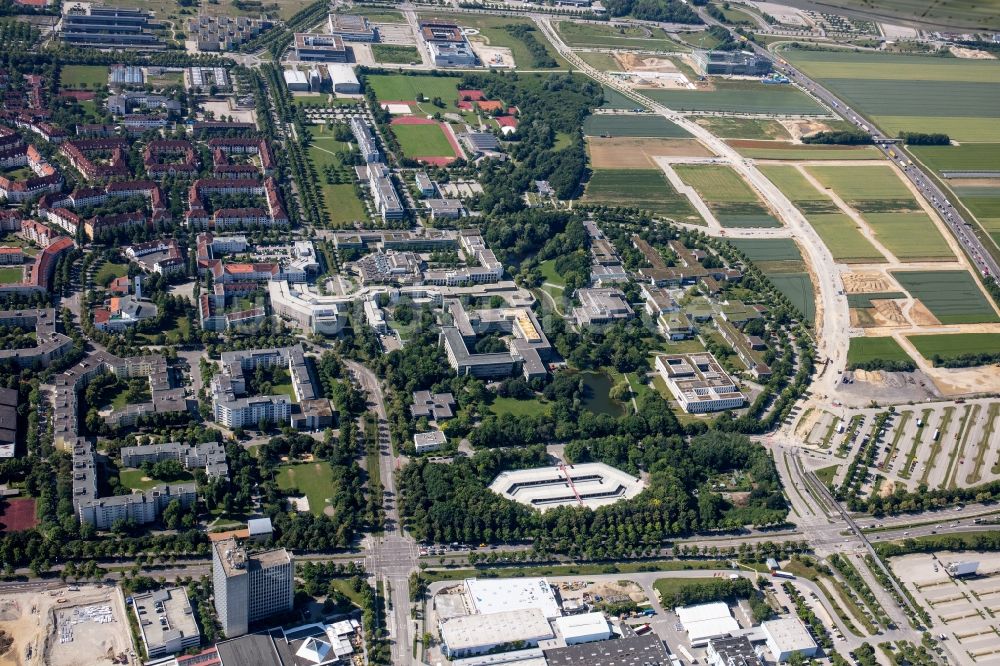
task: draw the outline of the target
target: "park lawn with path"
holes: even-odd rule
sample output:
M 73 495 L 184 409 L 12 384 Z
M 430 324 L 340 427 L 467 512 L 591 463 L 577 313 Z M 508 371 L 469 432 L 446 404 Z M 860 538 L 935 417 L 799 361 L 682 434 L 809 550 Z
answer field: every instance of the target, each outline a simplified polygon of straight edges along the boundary
M 123 263 L 117 263 L 106 261 L 101 266 L 95 274 L 94 280 L 97 285 L 107 287 L 114 279 L 128 275 L 128 265 Z
M 296 488 L 308 498 L 310 512 L 314 515 L 319 516 L 324 514 L 329 499 L 337 492 L 333 482 L 332 470 L 328 462 L 305 462 L 281 465 L 278 469 L 277 482 L 279 488 L 284 490 Z
M 344 182 L 336 184 L 328 184 L 322 169 L 328 164 L 339 170 L 346 168 L 337 154 L 348 149 L 348 144 L 321 135 L 325 130 L 325 126 L 319 126 L 320 131 L 308 148 L 307 155 L 316 170 L 317 184 L 321 192 L 326 213 L 332 226 L 337 227 L 351 226 L 356 221 L 368 221 L 368 215 L 364 204 L 358 196 L 353 181 L 353 173 L 346 173 Z
M 995 311 L 971 274 L 963 269 L 955 271 L 891 271 L 892 276 L 903 288 L 915 298 L 921 301 L 942 324 L 979 323 L 991 323 L 1000 321 Z

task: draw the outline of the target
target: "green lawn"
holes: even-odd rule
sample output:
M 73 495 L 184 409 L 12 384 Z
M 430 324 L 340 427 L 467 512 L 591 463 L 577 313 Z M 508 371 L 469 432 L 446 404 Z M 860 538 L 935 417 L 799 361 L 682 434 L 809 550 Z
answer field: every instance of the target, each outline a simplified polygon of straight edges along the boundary
M 380 101 L 415 101 L 419 93 L 429 100 L 438 97 L 445 103 L 448 111 L 459 111 L 456 104 L 458 100 L 458 86 L 461 81 L 460 77 L 395 74 L 383 75 L 378 73 L 366 76 L 367 85 L 371 87 Z
M 332 478 L 332 470 L 327 462 L 312 462 L 310 463 L 287 464 L 278 467 L 277 485 L 284 490 L 296 488 L 308 498 L 311 513 L 316 516 L 323 515 L 329 500 L 336 491 Z
M 668 38 L 660 28 L 646 28 L 638 26 L 622 27 L 611 25 L 562 21 L 557 24 L 557 30 L 567 45 L 574 47 L 590 47 L 669 52 L 687 51 L 687 48 Z
M 405 155 L 410 158 L 431 157 L 453 157 L 455 153 L 442 128 L 436 124 L 427 124 L 423 125 L 393 125 L 392 129 Z
M 929 309 L 932 314 L 944 324 L 996 322 L 1000 320 L 969 271 L 893 271 L 892 275 L 906 291 L 919 300 Z
M 134 490 L 149 490 L 155 486 L 165 484 L 166 482 L 148 477 L 146 477 L 142 469 L 122 469 L 119 473 L 119 481 L 122 486 L 130 488 Z M 182 483 L 194 481 L 194 477 L 187 471 L 179 478 L 171 481 L 170 483 Z
M 565 278 L 555 270 L 555 259 L 552 259 L 539 263 L 539 269 L 545 281 L 545 282 L 565 288 Z
M 751 81 L 730 81 L 720 80 L 714 82 L 715 90 L 682 90 L 654 89 L 642 91 L 650 98 L 676 111 L 702 111 L 737 112 L 769 114 L 815 114 L 822 113 L 823 109 L 804 93 L 791 86 L 772 85 Z
M 407 64 L 411 62 L 415 62 L 419 63 L 421 59 L 419 52 L 416 47 L 395 45 L 377 44 L 373 44 L 371 48 L 375 60 L 380 63 L 390 63 Z
M 114 279 L 128 275 L 128 264 L 120 263 L 105 262 L 96 273 L 94 279 L 96 284 L 102 286 L 107 287 L 110 283 Z
M 647 137 L 664 138 L 687 138 L 691 136 L 688 132 L 675 124 L 658 115 L 629 115 L 597 114 L 589 116 L 585 121 L 583 127 L 584 134 L 588 136 Z
M 549 408 L 548 404 L 540 399 L 536 399 L 522 400 L 511 398 L 496 397 L 488 409 L 495 415 L 510 414 L 516 416 L 540 416 L 548 412 Z
M 88 87 L 91 89 L 107 85 L 108 81 L 108 68 L 105 66 L 87 65 L 66 65 L 61 68 L 60 79 L 61 88 L 77 88 Z
M 850 344 L 848 354 L 848 367 L 874 360 L 897 361 L 911 361 L 910 357 L 893 337 L 855 337 L 850 339 Z
M 358 221 L 366 221 L 368 217 L 364 204 L 358 197 L 354 185 L 354 175 L 350 168 L 344 165 L 337 154 L 347 149 L 347 144 L 336 141 L 330 137 L 323 137 L 322 133 L 309 147 L 308 156 L 315 168 L 326 211 L 330 224 L 335 227 L 349 226 Z M 328 164 L 342 174 L 341 183 L 337 184 L 327 183 L 323 170 Z
M 361 4 L 351 6 L 350 14 L 360 15 L 366 17 L 371 23 L 405 23 L 406 21 L 401 12 L 382 7 L 368 7 Z
M 11 267 L 0 267 L 0 284 L 17 283 L 21 282 L 23 278 L 23 267 Z
M 144 340 L 148 343 L 153 344 L 160 344 L 157 341 L 157 336 L 162 334 L 164 337 L 162 342 L 169 344 L 175 344 L 187 340 L 191 327 L 191 322 L 189 317 L 185 315 L 184 316 L 168 318 L 164 321 L 163 325 L 159 330 L 143 332 L 136 335 L 137 339 Z
M 930 360 L 937 356 L 943 359 L 956 358 L 969 353 L 1000 354 L 1000 334 L 992 333 L 959 333 L 951 334 L 912 335 L 907 338 L 924 357 Z
M 668 216 L 684 222 L 699 224 L 703 222 L 686 197 L 677 192 L 666 179 L 662 171 L 654 169 L 619 170 L 617 169 L 597 169 L 593 173 L 586 187 L 584 201 L 623 206 L 632 206 Z

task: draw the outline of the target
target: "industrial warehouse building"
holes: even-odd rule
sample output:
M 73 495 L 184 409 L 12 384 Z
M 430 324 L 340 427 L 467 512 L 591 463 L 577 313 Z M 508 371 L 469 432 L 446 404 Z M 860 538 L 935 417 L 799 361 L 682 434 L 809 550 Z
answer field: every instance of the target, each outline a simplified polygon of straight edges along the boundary
M 768 648 L 778 662 L 787 662 L 795 653 L 808 659 L 816 654 L 818 648 L 816 643 L 803 623 L 798 618 L 784 618 L 761 623 L 761 629 L 765 637 Z
M 740 625 L 733 617 L 727 604 L 723 602 L 715 602 L 704 604 L 676 608 L 675 612 L 681 625 L 687 633 L 692 647 L 705 647 L 711 639 L 725 637 L 740 629 Z
M 530 647 L 537 646 L 540 641 L 554 638 L 554 634 L 548 620 L 542 612 L 536 608 L 454 617 L 443 620 L 439 625 L 441 640 L 446 655 L 453 658 L 487 653 L 505 645 L 516 644 Z

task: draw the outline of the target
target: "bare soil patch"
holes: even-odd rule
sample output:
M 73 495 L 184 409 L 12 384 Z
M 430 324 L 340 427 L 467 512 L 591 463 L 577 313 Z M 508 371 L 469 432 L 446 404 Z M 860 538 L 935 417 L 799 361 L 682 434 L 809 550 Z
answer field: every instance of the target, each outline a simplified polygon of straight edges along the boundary
M 651 158 L 656 157 L 709 157 L 714 154 L 696 139 L 624 138 L 620 137 L 589 137 L 588 141 L 592 168 L 627 169 L 659 168 Z
M 941 323 L 919 299 L 914 299 L 914 304 L 910 311 L 910 317 L 914 324 L 918 326 L 935 326 Z
M 779 121 L 786 129 L 796 143 L 801 142 L 801 137 L 823 131 L 829 130 L 830 126 L 823 122 L 816 120 L 785 120 L 779 119 Z
M 677 65 L 672 60 L 659 57 L 645 56 L 633 53 L 625 52 L 617 52 L 612 54 L 616 61 L 620 64 L 624 71 L 644 71 L 667 72 L 679 72 Z
M 983 60 L 996 59 L 994 55 L 985 51 L 955 46 L 950 46 L 949 48 L 950 52 L 958 58 Z
M 888 300 L 874 299 L 871 301 L 874 311 L 874 316 L 877 326 L 897 326 L 906 325 L 906 319 L 897 300 Z
M 897 291 L 897 287 L 891 283 L 884 274 L 873 272 L 854 272 L 852 273 L 844 273 L 842 277 L 845 287 L 846 292 L 854 294 L 859 293 L 875 293 Z

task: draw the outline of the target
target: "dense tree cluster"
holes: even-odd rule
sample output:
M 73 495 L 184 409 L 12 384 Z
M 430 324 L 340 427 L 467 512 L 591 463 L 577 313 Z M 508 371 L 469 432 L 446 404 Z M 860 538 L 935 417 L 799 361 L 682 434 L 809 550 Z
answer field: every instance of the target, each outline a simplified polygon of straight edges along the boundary
M 697 13 L 686 4 L 678 0 L 610 0 L 604 5 L 611 17 L 630 16 L 640 20 L 676 23 L 701 24 L 702 20 L 698 17 Z
M 942 133 L 901 132 L 898 137 L 908 145 L 928 145 L 945 146 L 950 145 L 951 141 L 949 135 Z
M 553 68 L 557 66 L 557 62 L 549 53 L 545 45 L 535 37 L 535 27 L 525 24 L 508 24 L 503 27 L 509 34 L 522 42 L 531 56 L 530 68 Z
M 824 131 L 802 137 L 802 142 L 808 144 L 828 144 L 851 145 L 867 145 L 873 143 L 871 135 L 865 132 L 858 130 L 844 130 L 840 131 Z

